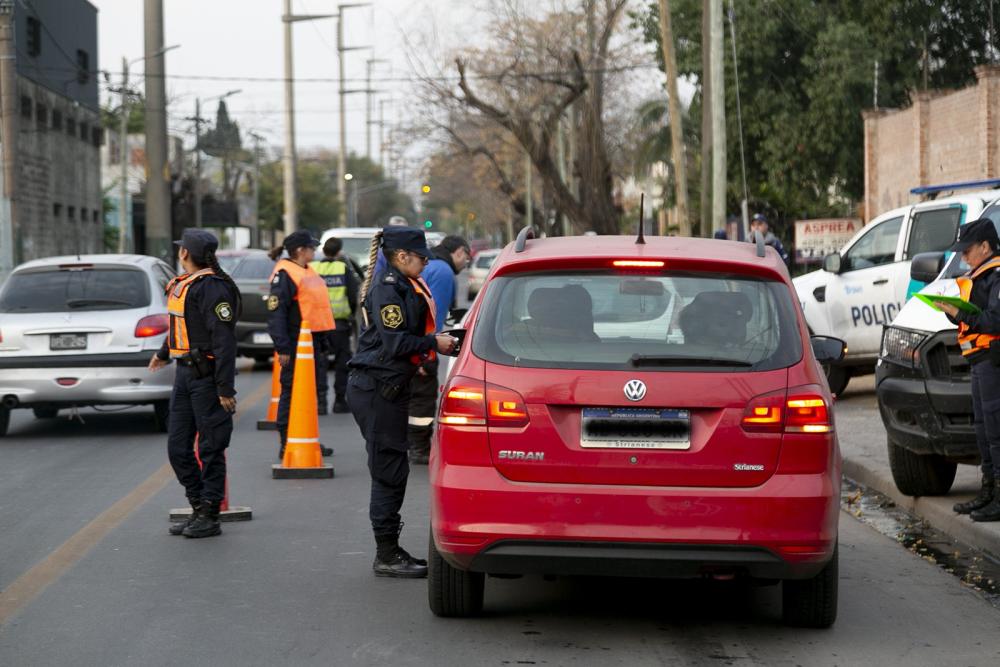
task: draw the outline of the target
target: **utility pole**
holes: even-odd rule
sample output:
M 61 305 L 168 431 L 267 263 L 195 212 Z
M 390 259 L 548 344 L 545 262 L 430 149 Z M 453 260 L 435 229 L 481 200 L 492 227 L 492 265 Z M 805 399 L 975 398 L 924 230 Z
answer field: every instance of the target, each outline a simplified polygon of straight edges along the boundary
M 372 127 L 375 123 L 372 118 L 374 110 L 373 99 L 374 90 L 372 88 L 372 82 L 373 66 L 377 64 L 389 62 L 383 59 L 374 58 L 366 60 L 366 157 L 372 159 Z
M 723 13 L 722 0 L 711 0 L 710 51 L 710 63 L 712 94 L 711 99 L 713 140 L 712 161 L 712 233 L 725 228 L 726 216 L 727 183 L 726 178 L 727 170 L 725 114 L 726 116 L 724 77 L 723 42 Z
M 386 100 L 379 100 L 379 118 L 378 122 L 379 132 L 379 164 L 384 175 L 386 173 L 385 154 L 385 119 L 384 121 L 385 104 Z
M 21 243 L 13 203 L 15 192 L 15 165 L 17 130 L 17 98 L 15 56 L 14 0 L 0 0 L 0 155 L 0 221 L 0 283 L 6 278 L 21 259 Z
M 680 236 L 691 236 L 691 228 L 688 207 L 686 163 L 684 156 L 685 151 L 682 128 L 682 120 L 677 81 L 677 71 L 670 4 L 669 0 L 659 0 L 660 18 L 660 32 L 663 58 L 667 80 L 668 108 L 672 145 L 672 161 L 674 170 L 676 209 L 679 226 Z M 664 235 L 667 230 L 661 229 L 659 234 Z
M 172 225 L 167 140 L 164 41 L 163 0 L 144 0 L 145 116 L 145 130 L 147 169 L 146 204 L 146 253 L 166 260 L 171 254 Z
M 122 60 L 123 75 L 121 89 L 121 117 L 119 129 L 119 155 L 121 166 L 118 215 L 119 219 L 118 253 L 122 254 L 132 251 L 132 243 L 133 231 L 128 202 L 128 170 L 129 154 L 128 147 L 129 89 L 129 62 L 124 56 Z
M 337 195 L 342 204 L 345 200 L 344 177 L 347 173 L 346 94 L 359 91 L 349 91 L 345 88 L 346 70 L 346 53 L 349 51 L 365 49 L 370 47 L 359 46 L 349 47 L 345 46 L 345 11 L 349 9 L 370 6 L 370 3 L 345 3 L 338 5 L 337 24 L 337 44 L 339 75 L 339 139 L 338 164 Z M 340 227 L 346 226 L 346 206 L 342 205 L 340 209 Z
M 251 247 L 260 247 L 261 243 L 260 236 L 259 188 L 260 172 L 260 158 L 261 152 L 260 145 L 264 138 L 260 135 L 254 132 L 250 132 L 249 135 L 254 143 L 254 170 L 253 189 L 254 211 L 251 235 Z
M 711 175 L 713 148 L 712 123 L 711 112 L 712 98 L 711 69 L 709 56 L 710 50 L 710 32 L 711 4 L 714 0 L 702 0 L 702 79 L 701 83 L 702 99 L 701 140 L 701 169 L 700 218 L 701 222 L 700 231 L 703 237 L 712 237 L 712 219 L 711 215 L 712 201 L 712 179 Z

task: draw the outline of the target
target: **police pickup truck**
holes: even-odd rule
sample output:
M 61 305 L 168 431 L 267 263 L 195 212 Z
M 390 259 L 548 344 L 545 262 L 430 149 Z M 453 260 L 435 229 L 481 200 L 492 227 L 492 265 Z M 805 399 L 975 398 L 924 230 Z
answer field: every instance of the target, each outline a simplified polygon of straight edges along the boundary
M 823 268 L 796 278 L 793 282 L 812 334 L 838 337 L 847 343 L 848 352 L 841 364 L 827 367 L 827 378 L 832 392 L 839 395 L 844 391 L 852 375 L 871 373 L 879 354 L 883 328 L 893 321 L 913 294 L 927 284 L 911 278 L 910 263 L 916 255 L 929 252 L 941 252 L 953 243 L 960 225 L 980 217 L 984 209 L 1000 197 L 1000 189 L 973 192 L 897 208 L 881 214 L 860 230 L 840 251 L 824 258 Z
M 886 429 L 889 463 L 897 488 L 907 496 L 944 495 L 950 490 L 956 474 L 957 463 L 979 463 L 979 457 L 974 430 L 969 365 L 961 353 L 957 340 L 957 329 L 942 313 L 914 298 L 906 304 L 884 333 L 876 373 L 876 389 L 881 418 Z M 911 268 L 912 279 L 916 282 L 932 281 L 920 292 L 958 296 L 957 278 L 969 270 L 957 253 L 931 252 L 914 256 Z M 995 202 L 977 217 L 991 219 L 1000 230 L 1000 203 Z

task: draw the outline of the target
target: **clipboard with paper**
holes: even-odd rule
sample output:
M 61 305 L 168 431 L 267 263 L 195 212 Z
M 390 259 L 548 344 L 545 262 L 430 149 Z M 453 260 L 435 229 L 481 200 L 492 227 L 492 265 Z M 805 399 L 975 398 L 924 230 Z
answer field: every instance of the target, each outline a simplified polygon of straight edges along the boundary
M 954 306 L 961 311 L 968 312 L 975 314 L 982 312 L 980 308 L 973 304 L 964 300 L 960 297 L 918 293 L 913 296 L 941 313 L 941 309 L 937 306 L 935 302 L 943 302 Z

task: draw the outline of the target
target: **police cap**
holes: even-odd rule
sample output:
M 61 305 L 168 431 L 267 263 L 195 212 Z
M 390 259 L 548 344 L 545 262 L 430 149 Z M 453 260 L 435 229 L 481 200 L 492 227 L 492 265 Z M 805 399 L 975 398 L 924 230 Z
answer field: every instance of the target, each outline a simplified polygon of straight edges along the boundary
M 433 256 L 427 246 L 425 234 L 422 230 L 408 227 L 388 226 L 383 229 L 382 245 L 387 250 L 403 250 L 410 251 L 429 259 Z
M 188 228 L 183 231 L 182 239 L 174 242 L 174 244 L 187 250 L 193 260 L 200 263 L 204 261 L 209 253 L 214 253 L 218 248 L 219 243 L 217 238 L 211 233 L 202 229 Z
M 292 251 L 299 248 L 310 247 L 314 248 L 320 246 L 320 241 L 314 237 L 310 231 L 306 230 L 297 230 L 288 235 L 285 239 L 283 243 L 284 248 L 288 251 Z
M 978 219 L 960 227 L 957 241 L 949 248 L 950 251 L 957 252 L 962 252 L 974 245 L 983 241 L 988 241 L 993 250 L 1000 249 L 1000 238 L 993 222 L 988 219 Z

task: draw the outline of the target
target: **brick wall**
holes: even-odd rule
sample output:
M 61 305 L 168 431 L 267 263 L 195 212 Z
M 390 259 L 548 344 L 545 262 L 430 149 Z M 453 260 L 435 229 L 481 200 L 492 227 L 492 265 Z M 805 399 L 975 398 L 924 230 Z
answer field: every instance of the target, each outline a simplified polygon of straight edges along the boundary
M 868 221 L 884 211 L 916 201 L 910 190 L 920 186 L 1000 177 L 1000 143 L 997 132 L 1000 110 L 1000 66 L 981 66 L 976 69 L 977 84 L 963 90 L 914 93 L 911 107 L 903 110 L 864 111 L 865 143 L 865 217 Z

